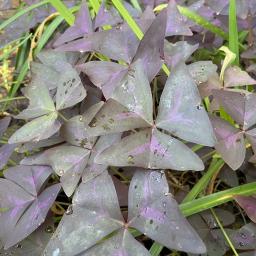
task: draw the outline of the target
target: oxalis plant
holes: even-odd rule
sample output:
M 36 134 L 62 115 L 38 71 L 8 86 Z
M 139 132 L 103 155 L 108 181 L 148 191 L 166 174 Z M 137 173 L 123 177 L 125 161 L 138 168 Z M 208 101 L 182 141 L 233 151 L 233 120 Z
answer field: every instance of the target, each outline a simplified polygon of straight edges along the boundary
M 114 6 L 106 2 L 90 1 L 90 6 L 84 0 L 78 8 L 73 6 L 72 13 L 61 1 L 49 1 L 62 15 L 52 13 L 42 24 L 56 16 L 57 28 L 64 18 L 71 26 L 62 28 L 52 36 L 44 50 L 37 38 L 51 37 L 50 31 L 39 26 L 32 39 L 25 70 L 29 63 L 30 81 L 20 89 L 23 110 L 13 111 L 8 104 L 18 87 L 14 87 L 4 105 L 4 116 L 0 121 L 1 148 L 0 155 L 0 225 L 0 255 L 91 256 L 107 255 L 116 256 L 176 255 L 203 255 L 222 256 L 231 248 L 233 254 L 238 255 L 236 250 L 247 250 L 240 255 L 254 255 L 256 249 L 255 200 L 256 183 L 250 183 L 240 186 L 233 170 L 243 171 L 247 181 L 254 175 L 241 169 L 243 164 L 256 163 L 254 152 L 256 148 L 256 97 L 253 86 L 256 82 L 248 73 L 239 67 L 239 49 L 245 46 L 229 37 L 229 47 L 223 46 L 216 52 L 224 59 L 219 67 L 210 60 L 193 61 L 192 55 L 203 43 L 193 44 L 184 40 L 200 30 L 191 20 L 226 40 L 226 33 L 201 17 L 206 13 L 225 13 L 229 3 L 229 18 L 236 23 L 235 1 L 224 1 L 220 10 L 212 2 L 197 1 L 188 7 L 178 6 L 174 0 L 170 0 L 154 9 L 154 3 L 131 1 L 133 6 L 125 2 L 113 1 Z M 233 199 L 245 211 L 252 222 L 231 229 L 235 219 L 234 211 L 220 208 L 210 209 Z M 194 180 L 197 174 L 200 178 L 190 190 L 185 190 L 176 177 L 177 172 Z M 220 180 L 233 188 L 214 193 L 216 177 L 222 168 Z M 236 14 L 242 19 L 254 3 L 243 4 L 244 9 Z M 182 189 L 185 195 L 174 194 L 173 184 Z M 243 53 L 250 59 L 250 50 Z M 205 170 L 205 164 L 208 169 L 201 175 L 196 173 Z M 237 31 L 230 26 L 231 32 L 235 35 Z M 150 249 L 149 239 L 155 241 Z M 76 18 L 71 14 L 77 10 Z M 14 155 L 18 162 L 11 160 Z M 211 195 L 203 196 L 204 191 Z

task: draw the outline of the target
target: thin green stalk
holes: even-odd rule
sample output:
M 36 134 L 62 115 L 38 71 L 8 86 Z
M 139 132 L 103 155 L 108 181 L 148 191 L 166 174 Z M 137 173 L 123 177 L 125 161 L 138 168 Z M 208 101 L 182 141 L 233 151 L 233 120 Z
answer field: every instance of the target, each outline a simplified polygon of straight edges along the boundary
M 238 33 L 236 11 L 236 0 L 230 0 L 229 3 L 229 48 L 232 52 L 236 54 L 236 57 L 234 62 L 238 67 L 239 63 L 239 44 Z
M 242 195 L 249 196 L 255 194 L 256 194 L 256 182 L 246 184 L 242 185 L 229 189 L 209 195 L 198 199 L 192 200 L 192 201 L 180 204 L 180 209 L 184 215 L 185 216 L 189 216 L 197 213 L 214 207 L 225 203 L 233 200 L 234 195 Z
M 75 21 L 75 17 L 65 5 L 61 0 L 49 0 L 49 2 L 59 13 L 66 21 L 71 27 L 73 25 Z
M 143 32 L 140 28 L 136 22 L 127 10 L 120 0 L 112 0 L 113 5 L 114 5 L 124 19 L 127 23 L 134 33 L 138 38 L 139 40 L 143 40 L 142 39 L 144 35 Z M 168 77 L 170 73 L 170 72 L 168 68 L 164 63 L 162 67 L 162 68 L 164 72 L 165 72 Z
M 233 252 L 235 256 L 239 256 L 239 255 L 235 249 L 225 230 L 219 219 L 217 215 L 213 209 L 211 209 L 211 212 L 215 219 L 223 234 L 226 240 Z
M 185 203 L 194 200 L 207 186 L 214 174 L 218 172 L 223 166 L 224 165 L 224 161 L 221 159 L 216 159 L 214 158 L 211 163 L 207 171 L 201 178 L 193 187 L 190 191 L 186 196 L 183 201 L 183 203 Z
M 31 5 L 28 7 L 22 10 L 21 10 L 11 17 L 2 23 L 0 25 L 0 31 L 4 29 L 7 26 L 23 15 L 34 9 L 49 3 L 49 0 L 44 0 L 42 1 L 41 1 L 35 4 Z

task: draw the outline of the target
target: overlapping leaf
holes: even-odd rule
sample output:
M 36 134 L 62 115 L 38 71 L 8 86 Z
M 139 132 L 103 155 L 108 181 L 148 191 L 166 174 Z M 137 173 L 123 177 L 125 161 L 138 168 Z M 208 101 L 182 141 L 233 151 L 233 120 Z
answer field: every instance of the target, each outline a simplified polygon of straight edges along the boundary
M 35 166 L 37 167 L 21 165 L 7 169 L 4 173 L 5 179 L 0 180 L 1 184 L 0 188 L 1 192 L 1 197 L 0 204 L 2 212 L 0 218 L 0 237 L 6 249 L 14 245 L 25 238 L 41 225 L 44 221 L 49 209 L 54 201 L 60 189 L 60 185 L 58 183 L 47 188 L 43 191 L 41 191 L 42 186 L 51 173 L 51 169 L 49 167 L 41 166 Z M 8 190 L 8 194 L 4 193 Z
M 168 193 L 168 185 L 164 175 L 160 172 L 138 171 L 133 178 L 130 188 L 129 197 L 129 222 L 125 224 L 119 208 L 117 197 L 112 180 L 108 174 L 104 173 L 89 182 L 81 184 L 73 197 L 72 212 L 69 211 L 63 218 L 56 231 L 45 250 L 45 255 L 57 254 L 70 256 L 79 254 L 88 255 L 107 255 L 124 254 L 137 256 L 149 255 L 149 252 L 129 234 L 127 227 L 132 226 L 143 232 L 153 239 L 160 239 L 163 244 L 170 248 L 191 252 L 204 253 L 205 249 L 204 245 L 198 236 L 186 220 L 182 216 L 175 201 L 164 193 Z M 172 214 L 171 220 L 164 216 L 166 215 Z M 180 232 L 186 230 L 186 236 Z M 174 242 L 177 238 L 178 246 Z M 150 193 L 145 193 L 147 189 Z M 154 227 L 159 224 L 159 228 Z M 163 241 L 161 237 L 166 237 Z M 195 248 L 192 243 L 197 245 Z M 160 208 L 159 203 L 163 205 Z M 177 225 L 180 229 L 176 229 Z M 167 238 L 166 232 L 169 234 Z
M 1 169 L 5 166 L 12 154 L 17 145 L 15 144 L 5 144 L 0 147 L 0 169 Z M 11 118 L 9 117 L 4 117 L 4 118 L 0 120 L 0 137 L 2 137 L 7 129 L 11 121 Z

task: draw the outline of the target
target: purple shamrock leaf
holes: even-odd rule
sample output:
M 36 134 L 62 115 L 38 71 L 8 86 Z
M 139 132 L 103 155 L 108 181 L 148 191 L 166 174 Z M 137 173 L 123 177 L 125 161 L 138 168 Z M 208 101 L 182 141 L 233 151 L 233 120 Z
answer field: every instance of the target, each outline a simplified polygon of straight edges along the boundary
M 205 245 L 192 227 L 182 215 L 180 211 L 177 203 L 169 193 L 169 187 L 164 173 L 153 171 L 144 171 L 140 170 L 135 173 L 130 184 L 129 195 L 129 211 L 128 222 L 129 226 L 133 227 L 140 231 L 152 239 L 162 244 L 171 249 L 194 253 L 205 253 L 206 251 Z
M 256 198 L 253 196 L 236 196 L 234 197 L 236 201 L 243 210 L 244 208 L 244 210 L 250 219 L 255 223 L 256 223 Z
M 60 185 L 56 184 L 39 193 L 43 185 L 51 173 L 52 173 L 50 167 L 40 166 L 35 167 L 31 166 L 20 165 L 12 168 L 7 169 L 4 173 L 5 179 L 1 179 L 1 185 L 0 187 L 2 196 L 1 197 L 0 204 L 2 211 L 0 218 L 0 225 L 1 227 L 0 236 L 5 248 L 6 249 L 14 245 L 29 235 L 42 224 L 60 189 Z M 8 190 L 8 195 L 4 194 Z
M 200 158 L 194 153 L 184 144 L 178 140 L 155 129 L 148 128 L 135 133 L 124 138 L 118 143 L 113 146 L 108 148 L 96 157 L 96 162 L 100 164 L 119 166 L 134 166 L 146 168 L 161 169 L 188 170 L 197 170 L 195 171 L 203 170 L 204 166 Z

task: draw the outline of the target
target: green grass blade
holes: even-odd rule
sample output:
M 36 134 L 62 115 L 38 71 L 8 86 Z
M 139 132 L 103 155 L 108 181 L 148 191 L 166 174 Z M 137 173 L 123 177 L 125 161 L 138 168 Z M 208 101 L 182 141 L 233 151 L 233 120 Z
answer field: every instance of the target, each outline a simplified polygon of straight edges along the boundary
M 221 159 L 213 159 L 207 171 L 201 178 L 194 186 L 186 196 L 183 201 L 182 203 L 185 203 L 194 200 L 207 186 L 214 174 L 218 172 L 223 166 L 224 165 L 224 161 Z
M 182 212 L 185 216 L 189 216 L 205 210 L 210 209 L 216 206 L 223 204 L 232 200 L 235 195 L 242 195 L 249 196 L 255 194 L 256 194 L 256 182 L 252 182 L 247 184 L 238 186 L 234 188 L 229 189 L 219 192 L 188 202 L 180 204 L 180 208 Z
M 131 3 L 134 7 L 135 8 L 140 11 L 142 11 L 142 10 L 139 3 L 138 4 L 138 0 L 131 0 Z
M 49 0 L 50 3 L 59 13 L 66 21 L 71 27 L 74 23 L 75 19 L 75 17 L 65 5 L 61 0 Z
M 112 0 L 113 5 L 114 5 L 119 12 L 135 34 L 138 38 L 140 40 L 142 39 L 144 35 L 142 31 L 130 14 L 124 6 L 120 0 Z
M 237 26 L 236 7 L 236 0 L 229 0 L 229 48 L 232 52 L 236 54 L 236 57 L 234 62 L 238 67 L 239 63 L 239 45 L 238 30 Z
M 2 23 L 0 25 L 0 31 L 4 29 L 7 26 L 23 15 L 34 9 L 49 3 L 49 0 L 44 0 L 42 1 L 41 1 L 26 8 L 22 10 L 21 10 L 11 17 Z
M 219 27 L 214 25 L 206 19 L 203 17 L 192 11 L 188 8 L 183 6 L 179 6 L 179 5 L 177 6 L 180 13 L 184 16 L 193 21 L 197 24 L 217 35 L 221 37 L 226 40 L 228 40 L 228 34 L 220 28 Z
M 100 2 L 97 0 L 89 0 L 89 2 L 91 5 L 94 11 L 95 15 L 97 14 L 100 7 Z
M 149 251 L 152 256 L 158 256 L 164 247 L 164 246 L 156 242 L 154 242 Z

